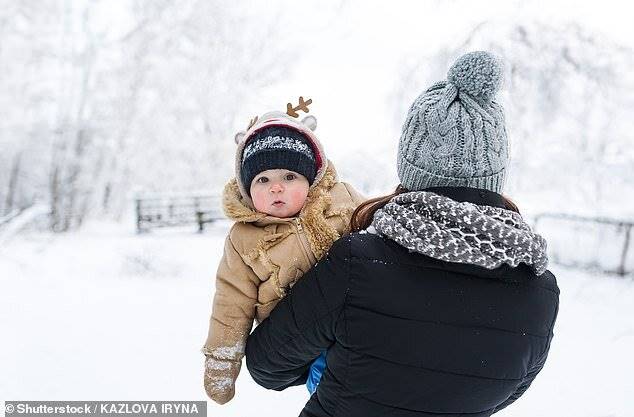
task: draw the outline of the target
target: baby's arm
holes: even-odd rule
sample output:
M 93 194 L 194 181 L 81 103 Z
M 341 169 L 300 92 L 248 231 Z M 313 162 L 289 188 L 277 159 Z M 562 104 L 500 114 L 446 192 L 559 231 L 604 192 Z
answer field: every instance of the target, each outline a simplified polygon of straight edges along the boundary
M 351 185 L 347 183 L 343 182 L 342 184 L 343 184 L 351 198 L 353 202 L 355 207 L 357 207 L 362 203 L 368 200 L 368 198 L 360 193 Z
M 257 292 L 259 280 L 250 267 L 246 265 L 236 250 L 228 236 L 225 243 L 224 255 L 221 260 L 216 277 L 216 288 L 207 341 L 202 349 L 206 356 L 204 380 L 205 389 L 209 397 L 218 403 L 223 404 L 232 399 L 235 393 L 235 382 L 240 371 L 246 340 L 251 330 L 255 314 L 255 305 L 257 301 Z

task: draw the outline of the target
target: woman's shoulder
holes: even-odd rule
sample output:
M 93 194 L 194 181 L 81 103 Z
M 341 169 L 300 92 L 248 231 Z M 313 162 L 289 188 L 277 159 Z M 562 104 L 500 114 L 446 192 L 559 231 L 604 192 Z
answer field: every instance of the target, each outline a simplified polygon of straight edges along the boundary
M 329 252 L 335 252 L 338 254 L 345 254 L 346 258 L 371 261 L 380 260 L 384 260 L 392 257 L 391 253 L 393 249 L 386 238 L 370 229 L 354 232 L 346 235 L 336 241 Z
M 393 265 L 397 268 L 409 268 L 416 267 L 428 270 L 441 270 L 445 272 L 454 272 L 464 276 L 468 276 L 499 280 L 508 283 L 523 283 L 529 286 L 540 287 L 558 296 L 559 292 L 555 275 L 549 269 L 539 276 L 527 265 L 522 263 L 515 267 L 507 265 L 492 270 L 469 264 L 453 263 L 437 259 L 409 250 L 391 239 L 378 233 L 377 233 L 371 225 L 368 229 L 352 233 L 340 239 L 336 243 L 339 251 L 347 253 L 348 258 L 365 263 L 380 263 L 386 265 Z
M 558 297 L 560 290 L 558 286 L 556 277 L 550 270 L 546 270 L 545 272 L 540 275 L 535 275 L 533 279 L 528 281 L 531 283 L 544 289 L 548 290 L 552 292 Z
M 332 198 L 333 205 L 338 206 L 349 206 L 355 208 L 362 203 L 368 198 L 359 192 L 351 185 L 348 183 L 339 181 L 334 183 L 332 187 L 328 191 L 328 192 Z

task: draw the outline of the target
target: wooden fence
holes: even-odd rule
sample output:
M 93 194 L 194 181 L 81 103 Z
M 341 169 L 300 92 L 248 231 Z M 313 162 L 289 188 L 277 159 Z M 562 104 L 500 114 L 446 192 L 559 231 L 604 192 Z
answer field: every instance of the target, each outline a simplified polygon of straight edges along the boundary
M 634 273 L 634 251 L 632 243 L 632 230 L 634 222 L 603 218 L 586 217 L 556 213 L 541 213 L 532 218 L 534 231 L 543 235 L 547 240 L 550 259 L 553 263 L 565 266 L 596 270 L 607 273 L 614 273 L 622 276 Z M 196 195 L 188 196 L 137 198 L 136 203 L 137 232 L 141 233 L 157 227 L 196 225 L 199 232 L 204 230 L 205 225 L 224 218 L 221 209 L 221 197 L 217 195 Z
M 533 229 L 538 233 L 543 234 L 547 240 L 552 261 L 560 265 L 598 270 L 608 273 L 613 273 L 623 276 L 634 272 L 634 252 L 631 241 L 634 222 L 614 219 L 588 217 L 556 213 L 543 213 L 534 217 Z M 543 233 L 539 232 L 543 227 Z
M 220 209 L 221 200 L 221 196 L 206 195 L 208 196 L 198 195 L 194 196 L 184 196 L 162 197 L 138 198 L 135 200 L 136 206 L 136 218 L 137 232 L 139 233 L 148 231 L 153 228 L 162 227 L 171 227 L 197 224 L 199 233 L 203 231 L 205 224 L 211 223 L 224 217 Z

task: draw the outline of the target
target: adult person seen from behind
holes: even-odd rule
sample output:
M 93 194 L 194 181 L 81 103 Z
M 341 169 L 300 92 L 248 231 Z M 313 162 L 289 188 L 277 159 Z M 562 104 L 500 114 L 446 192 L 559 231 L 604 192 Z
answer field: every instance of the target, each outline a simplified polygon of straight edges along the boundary
M 400 184 L 393 194 L 365 202 L 352 216 L 353 233 L 336 241 L 325 258 L 316 264 L 247 339 L 246 364 L 256 382 L 269 389 L 280 390 L 305 382 L 311 362 L 327 348 L 327 365 L 319 386 L 299 415 L 307 417 L 341 417 L 488 416 L 515 402 L 527 389 L 546 362 L 558 309 L 559 290 L 554 276 L 547 268 L 546 242 L 523 219 L 517 206 L 502 195 L 509 163 L 508 148 L 503 108 L 493 99 L 502 82 L 503 67 L 498 59 L 487 52 L 473 52 L 460 57 L 449 70 L 447 80 L 433 84 L 416 99 L 408 111 L 399 143 L 397 165 Z

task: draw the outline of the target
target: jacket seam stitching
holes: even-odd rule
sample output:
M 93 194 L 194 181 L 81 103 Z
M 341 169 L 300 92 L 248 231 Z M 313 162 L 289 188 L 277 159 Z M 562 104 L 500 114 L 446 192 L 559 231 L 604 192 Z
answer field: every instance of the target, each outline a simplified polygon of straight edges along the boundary
M 373 313 L 389 317 L 403 320 L 444 325 L 449 326 L 461 328 L 472 329 L 483 329 L 502 332 L 517 335 L 526 335 L 537 338 L 544 339 L 550 337 L 550 332 L 545 335 L 541 335 L 530 332 L 521 332 L 500 328 L 489 326 L 471 325 L 463 324 L 459 324 L 445 321 L 435 320 L 427 320 L 403 317 L 377 311 L 367 308 L 354 306 L 357 308 L 372 312 Z
M 387 261 L 380 259 L 363 257 L 355 256 L 351 256 L 351 260 L 370 261 L 380 261 L 385 264 L 391 265 L 406 266 L 420 268 L 424 268 L 454 273 L 467 276 L 473 278 L 478 278 L 478 275 L 457 271 L 450 271 L 432 266 L 428 265 L 423 265 L 410 263 L 400 262 L 399 263 Z M 541 286 L 536 285 L 536 286 L 530 288 L 538 288 L 547 291 L 551 292 L 554 294 L 559 295 L 559 293 L 553 289 Z M 498 279 L 498 281 L 505 282 L 504 280 Z
M 414 412 L 433 415 L 433 416 L 440 415 L 456 416 L 457 415 L 476 415 L 493 410 L 496 407 L 489 408 L 481 411 L 473 412 L 463 412 L 459 413 L 451 412 L 440 412 L 424 411 L 401 407 L 383 403 L 376 400 L 371 399 L 365 396 L 360 394 L 355 395 L 367 401 L 372 403 L 377 404 L 395 409 L 408 411 L 410 412 Z
M 405 364 L 398 362 L 393 361 L 374 355 L 364 352 L 359 351 L 353 348 L 346 348 L 346 350 L 354 351 L 361 355 L 368 356 L 374 358 L 393 364 L 400 366 L 407 367 L 413 367 L 418 369 L 422 369 L 437 373 L 453 375 L 461 376 L 471 378 L 483 379 L 497 381 L 523 381 L 526 377 L 525 375 L 521 377 L 517 378 L 500 378 L 490 377 L 459 372 L 455 372 L 436 369 L 428 367 L 409 364 Z

